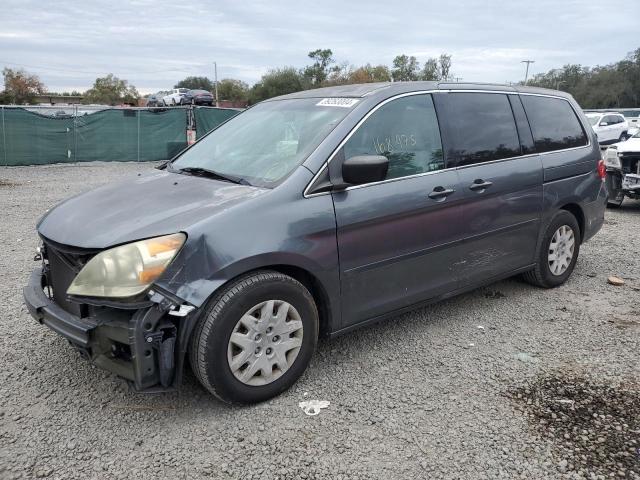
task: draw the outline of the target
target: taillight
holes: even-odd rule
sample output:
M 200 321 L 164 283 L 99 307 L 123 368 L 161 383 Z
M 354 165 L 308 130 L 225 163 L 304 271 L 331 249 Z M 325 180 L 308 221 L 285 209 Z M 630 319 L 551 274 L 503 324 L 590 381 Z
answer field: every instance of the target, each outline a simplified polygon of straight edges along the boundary
M 606 177 L 606 168 L 605 163 L 603 159 L 602 159 L 598 161 L 597 172 L 602 181 L 605 181 Z

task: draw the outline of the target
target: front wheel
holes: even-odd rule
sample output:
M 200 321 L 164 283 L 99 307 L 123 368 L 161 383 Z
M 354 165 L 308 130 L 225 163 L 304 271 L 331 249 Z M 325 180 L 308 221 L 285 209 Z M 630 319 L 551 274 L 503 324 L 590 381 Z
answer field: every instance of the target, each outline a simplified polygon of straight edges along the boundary
M 275 271 L 260 271 L 241 277 L 230 284 L 212 298 L 191 339 L 190 358 L 193 371 L 204 387 L 221 400 L 230 403 L 254 403 L 266 400 L 279 394 L 294 384 L 308 366 L 317 343 L 319 322 L 317 309 L 312 296 L 301 283 L 290 277 Z
M 565 210 L 560 210 L 554 215 L 549 223 L 541 240 L 536 257 L 536 265 L 534 269 L 523 274 L 524 279 L 534 285 L 546 288 L 551 288 L 561 285 L 569 278 L 576 264 L 580 248 L 581 238 L 579 226 L 574 215 Z

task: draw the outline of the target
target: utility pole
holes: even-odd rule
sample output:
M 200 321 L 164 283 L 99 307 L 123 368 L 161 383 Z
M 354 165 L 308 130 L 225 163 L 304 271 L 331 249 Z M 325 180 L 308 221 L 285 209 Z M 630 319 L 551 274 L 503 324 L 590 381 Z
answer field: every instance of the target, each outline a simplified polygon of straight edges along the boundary
M 216 107 L 219 107 L 218 88 L 217 66 L 217 65 L 216 61 L 215 63 L 214 61 L 214 75 L 215 95 L 215 99 Z
M 527 84 L 529 68 L 530 64 L 536 62 L 533 60 L 524 60 L 520 62 L 522 63 L 526 63 L 526 70 L 525 74 L 524 85 L 526 85 Z

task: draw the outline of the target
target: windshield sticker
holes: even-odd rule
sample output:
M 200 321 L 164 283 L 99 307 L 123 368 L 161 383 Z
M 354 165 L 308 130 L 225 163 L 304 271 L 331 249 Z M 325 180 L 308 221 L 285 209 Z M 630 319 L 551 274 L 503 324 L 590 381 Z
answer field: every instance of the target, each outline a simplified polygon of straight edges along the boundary
M 359 100 L 354 98 L 325 98 L 316 104 L 316 106 L 325 106 L 338 107 L 349 108 L 355 105 Z

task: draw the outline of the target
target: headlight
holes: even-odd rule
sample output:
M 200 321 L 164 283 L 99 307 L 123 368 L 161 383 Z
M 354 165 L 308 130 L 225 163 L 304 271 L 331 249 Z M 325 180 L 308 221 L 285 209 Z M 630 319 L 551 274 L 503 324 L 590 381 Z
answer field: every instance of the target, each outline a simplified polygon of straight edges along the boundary
M 116 247 L 99 253 L 86 264 L 75 278 L 67 290 L 67 294 L 74 295 L 119 298 L 131 297 L 143 292 L 162 274 L 184 243 L 186 236 L 180 232 L 175 234 L 148 239 Z
M 605 165 L 612 168 L 621 169 L 621 164 L 620 160 L 618 156 L 618 152 L 616 148 L 611 147 L 606 150 L 604 157 Z

